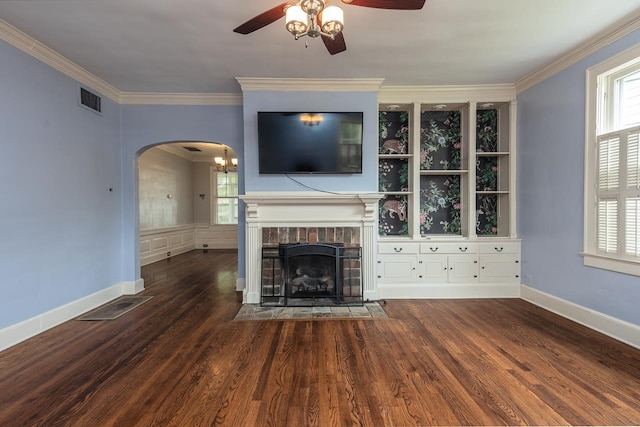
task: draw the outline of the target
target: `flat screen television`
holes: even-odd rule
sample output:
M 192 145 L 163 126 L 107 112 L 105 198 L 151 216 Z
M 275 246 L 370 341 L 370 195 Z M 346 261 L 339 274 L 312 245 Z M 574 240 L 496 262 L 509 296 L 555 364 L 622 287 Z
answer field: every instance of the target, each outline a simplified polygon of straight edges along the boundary
M 363 112 L 258 112 L 258 134 L 259 174 L 362 174 L 362 142 Z

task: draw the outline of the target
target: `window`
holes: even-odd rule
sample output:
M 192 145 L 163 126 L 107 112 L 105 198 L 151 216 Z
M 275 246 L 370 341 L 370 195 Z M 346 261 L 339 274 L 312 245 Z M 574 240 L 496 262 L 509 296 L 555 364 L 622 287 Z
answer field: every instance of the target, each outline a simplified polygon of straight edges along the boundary
M 640 45 L 592 68 L 587 71 L 587 88 L 585 178 L 585 214 L 584 249 L 585 265 L 608 269 L 640 276 Z
M 341 161 L 340 170 L 343 172 L 347 172 L 351 171 L 356 172 L 361 170 L 362 146 L 362 124 L 359 122 L 342 121 L 340 125 L 340 157 Z
M 212 184 L 212 188 L 215 190 L 212 199 L 212 214 L 211 216 L 213 224 L 237 224 L 238 220 L 238 176 L 237 172 L 218 172 L 215 168 L 211 168 Z

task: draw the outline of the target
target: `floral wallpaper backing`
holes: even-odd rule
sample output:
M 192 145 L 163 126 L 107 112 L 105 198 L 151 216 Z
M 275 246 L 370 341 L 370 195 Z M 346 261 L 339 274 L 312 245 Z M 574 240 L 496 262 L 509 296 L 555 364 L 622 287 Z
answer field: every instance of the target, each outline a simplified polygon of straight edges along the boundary
M 404 155 L 409 153 L 409 113 L 405 111 L 379 112 L 379 155 Z M 409 235 L 408 210 L 408 199 L 407 195 L 388 194 L 379 201 L 379 235 Z M 387 193 L 400 193 L 409 191 L 409 157 L 401 158 L 380 158 L 379 163 L 378 185 L 379 191 Z
M 422 235 L 429 234 L 461 234 L 461 208 L 460 185 L 460 176 L 421 176 L 420 189 L 420 232 Z
M 385 158 L 379 160 L 379 191 L 384 192 L 405 192 L 409 191 L 409 168 L 408 159 Z
M 409 234 L 409 230 L 407 218 L 407 212 L 408 200 L 406 195 L 386 195 L 379 201 L 379 235 L 401 235 L 405 236 Z
M 379 154 L 408 154 L 409 127 L 409 113 L 406 111 L 396 111 L 392 112 L 379 112 Z
M 421 113 L 420 146 L 420 170 L 457 170 L 461 169 L 461 142 L 460 111 L 426 111 Z
M 476 151 L 481 152 L 498 152 L 498 123 L 497 110 L 493 109 L 488 110 L 478 110 L 476 118 Z
M 489 110 L 478 110 L 476 120 L 476 148 L 477 152 L 498 152 L 498 121 L 497 110 L 491 109 Z M 491 194 L 479 194 L 476 199 L 476 231 L 477 235 L 496 235 L 498 230 L 498 196 Z M 497 191 L 498 174 L 497 157 L 491 156 L 483 156 L 477 158 L 476 165 L 476 191 Z
M 498 216 L 498 195 L 477 195 L 476 230 L 477 235 L 497 235 L 498 229 L 497 230 Z

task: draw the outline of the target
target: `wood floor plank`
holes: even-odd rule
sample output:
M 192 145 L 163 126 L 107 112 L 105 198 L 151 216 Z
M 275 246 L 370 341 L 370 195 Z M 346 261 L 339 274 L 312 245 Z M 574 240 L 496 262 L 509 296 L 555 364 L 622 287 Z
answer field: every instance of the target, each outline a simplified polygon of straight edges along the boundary
M 351 426 L 498 425 L 640 425 L 640 351 L 518 299 L 476 300 L 389 300 L 385 306 L 389 319 L 233 321 L 242 299 L 235 289 L 237 258 L 235 251 L 195 251 L 144 267 L 145 294 L 155 298 L 114 321 L 70 321 L 0 353 L 0 426 L 194 426 L 198 425 Z

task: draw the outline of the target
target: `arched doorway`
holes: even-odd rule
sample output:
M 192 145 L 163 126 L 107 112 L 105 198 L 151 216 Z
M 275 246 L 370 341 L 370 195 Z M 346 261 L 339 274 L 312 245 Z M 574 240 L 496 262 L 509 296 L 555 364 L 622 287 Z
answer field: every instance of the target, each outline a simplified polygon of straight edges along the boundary
M 138 204 L 140 239 L 139 258 L 142 266 L 196 249 L 238 249 L 238 223 L 237 198 L 238 190 L 237 155 L 230 146 L 214 142 L 174 141 L 148 146 L 141 150 L 137 158 L 138 182 Z

